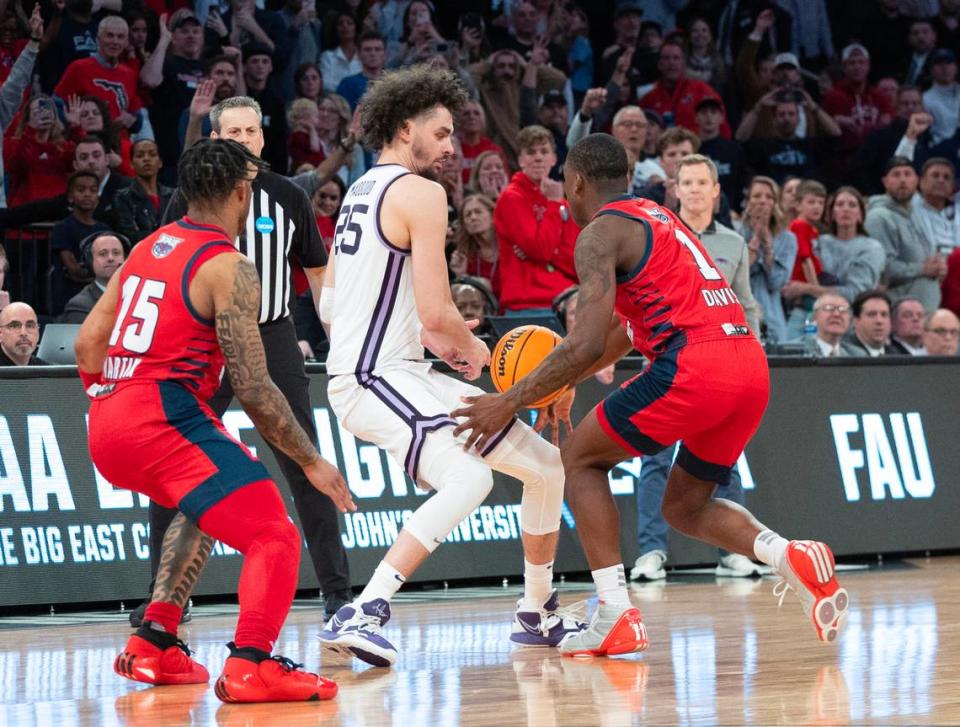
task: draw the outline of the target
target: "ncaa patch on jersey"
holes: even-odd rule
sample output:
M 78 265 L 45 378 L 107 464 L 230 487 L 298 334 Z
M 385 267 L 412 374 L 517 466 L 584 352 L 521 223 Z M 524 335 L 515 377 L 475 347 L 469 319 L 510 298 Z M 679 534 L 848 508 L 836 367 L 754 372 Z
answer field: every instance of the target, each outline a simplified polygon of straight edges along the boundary
M 153 244 L 151 251 L 155 258 L 163 258 L 172 253 L 176 246 L 182 242 L 183 238 L 174 237 L 163 232 Z
M 255 229 L 262 234 L 268 234 L 273 232 L 275 228 L 275 223 L 270 217 L 262 216 L 255 219 Z

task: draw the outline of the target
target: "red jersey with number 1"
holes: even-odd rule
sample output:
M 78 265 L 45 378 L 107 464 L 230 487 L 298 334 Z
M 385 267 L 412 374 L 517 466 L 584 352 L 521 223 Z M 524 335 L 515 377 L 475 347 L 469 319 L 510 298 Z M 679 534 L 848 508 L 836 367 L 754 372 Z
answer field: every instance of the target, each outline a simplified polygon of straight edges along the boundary
M 213 319 L 202 318 L 189 301 L 189 286 L 200 266 L 215 256 L 236 250 L 222 228 L 197 224 L 185 217 L 162 227 L 135 246 L 129 257 L 118 273 L 120 286 L 116 323 L 109 341 L 110 346 L 103 370 L 104 395 L 133 383 L 176 381 L 184 385 L 202 402 L 206 402 L 219 386 L 224 361 L 215 332 Z
M 674 213 L 649 200 L 631 197 L 625 197 L 606 204 L 596 215 L 616 215 L 637 221 L 646 232 L 647 251 L 634 270 L 618 274 L 615 310 L 623 321 L 635 349 L 650 359 L 664 352 L 692 343 L 750 335 L 742 308 L 737 297 L 696 236 Z

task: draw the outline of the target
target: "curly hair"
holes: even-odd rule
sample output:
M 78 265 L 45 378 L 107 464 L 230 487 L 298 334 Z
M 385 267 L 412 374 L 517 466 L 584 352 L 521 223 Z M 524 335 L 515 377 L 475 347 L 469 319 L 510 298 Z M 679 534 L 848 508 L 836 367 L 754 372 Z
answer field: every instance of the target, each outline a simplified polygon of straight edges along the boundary
M 468 99 L 468 95 L 456 73 L 425 65 L 417 65 L 408 68 L 384 73 L 367 91 L 362 100 L 361 119 L 364 145 L 378 150 L 393 140 L 397 133 L 406 122 L 441 105 L 455 115 Z
M 238 183 L 251 178 L 251 165 L 258 171 L 268 168 L 268 164 L 254 155 L 242 145 L 230 139 L 215 139 L 205 138 L 199 140 L 183 153 L 178 164 L 179 190 L 188 203 L 210 204 L 226 199 Z

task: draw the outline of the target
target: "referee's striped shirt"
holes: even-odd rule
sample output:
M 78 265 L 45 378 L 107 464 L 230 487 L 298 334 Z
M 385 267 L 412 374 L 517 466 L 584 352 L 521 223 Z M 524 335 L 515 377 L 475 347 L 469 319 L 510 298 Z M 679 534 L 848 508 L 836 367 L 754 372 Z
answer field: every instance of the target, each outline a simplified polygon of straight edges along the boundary
M 287 178 L 269 171 L 260 171 L 252 185 L 252 199 L 244 233 L 237 240 L 237 249 L 254 263 L 260 276 L 261 290 L 260 325 L 290 316 L 290 302 L 293 295 L 291 261 L 295 260 L 304 268 L 324 267 L 327 262 L 327 254 L 319 233 L 312 207 L 304 191 Z M 186 203 L 179 193 L 174 196 L 164 216 L 163 225 L 178 219 L 186 213 Z

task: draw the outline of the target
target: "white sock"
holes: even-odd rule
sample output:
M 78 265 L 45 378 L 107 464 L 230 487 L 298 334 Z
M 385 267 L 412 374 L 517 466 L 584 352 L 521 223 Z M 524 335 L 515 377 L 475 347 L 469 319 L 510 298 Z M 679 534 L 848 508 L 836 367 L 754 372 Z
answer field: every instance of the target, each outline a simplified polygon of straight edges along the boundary
M 599 600 L 610 605 L 628 607 L 632 606 L 626 587 L 625 569 L 622 563 L 614 566 L 592 571 L 591 573 L 596 586 Z
M 765 564 L 770 566 L 776 570 L 780 570 L 788 545 L 788 541 L 772 530 L 765 530 L 758 534 L 754 543 L 754 552 L 757 559 Z
M 360 603 L 367 602 L 380 598 L 389 601 L 405 582 L 405 577 L 386 561 L 381 561 L 375 570 L 370 580 L 358 598 L 356 602 Z
M 545 564 L 534 564 L 524 559 L 524 594 L 521 605 L 521 610 L 535 610 L 541 608 L 552 590 L 553 568 L 553 561 Z

